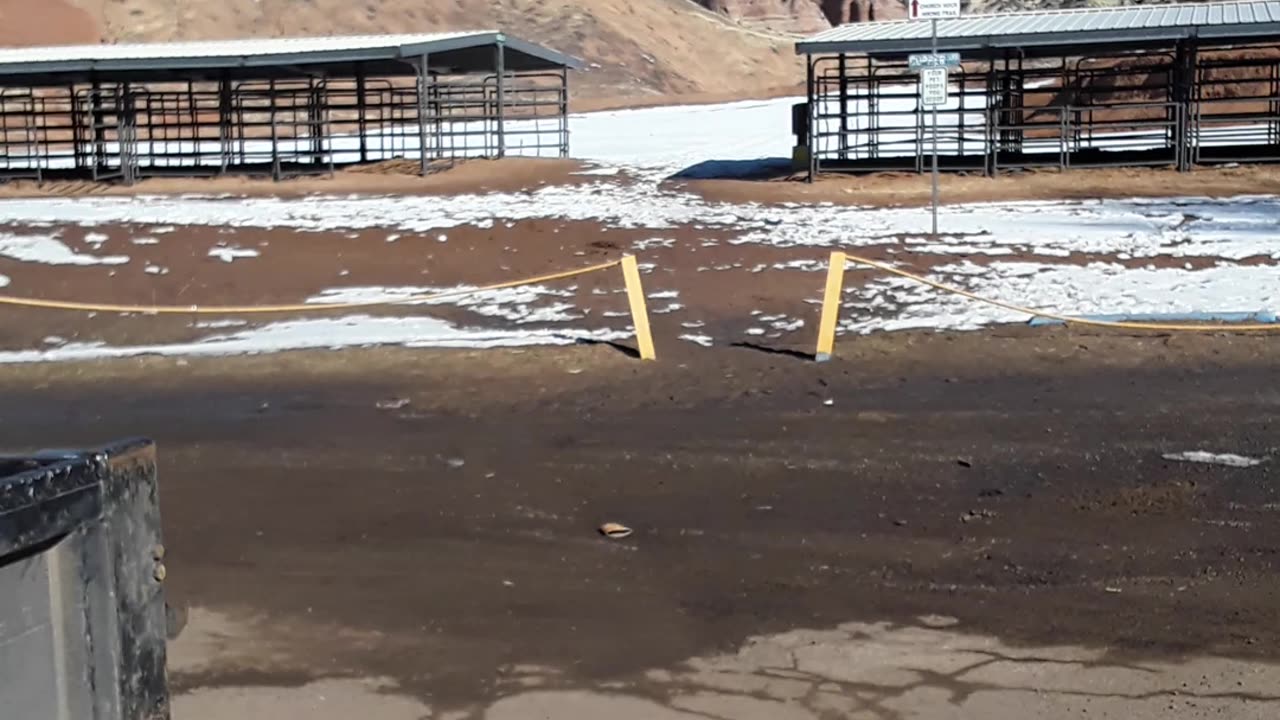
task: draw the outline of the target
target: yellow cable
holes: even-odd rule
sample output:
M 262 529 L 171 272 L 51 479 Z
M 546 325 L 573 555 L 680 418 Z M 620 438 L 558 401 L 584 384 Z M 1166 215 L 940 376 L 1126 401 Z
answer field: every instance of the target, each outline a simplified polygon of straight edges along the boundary
M 418 295 L 395 299 L 340 303 L 325 303 L 257 306 L 187 306 L 161 305 L 153 306 L 87 303 L 83 302 L 32 299 L 0 295 L 0 305 L 65 310 L 154 314 L 256 314 L 318 311 L 386 306 L 437 300 L 457 296 L 553 281 L 586 274 L 620 265 L 620 259 L 577 269 L 465 289 Z
M 846 256 L 848 260 L 870 266 L 891 274 L 912 280 L 946 292 L 1008 310 L 1062 321 L 1070 324 L 1143 330 L 1201 332 L 1217 331 L 1272 332 L 1280 331 L 1280 324 L 1200 324 L 1154 323 L 1096 320 L 1068 316 L 1029 308 L 980 296 L 965 290 L 896 268 L 878 261 L 850 254 Z

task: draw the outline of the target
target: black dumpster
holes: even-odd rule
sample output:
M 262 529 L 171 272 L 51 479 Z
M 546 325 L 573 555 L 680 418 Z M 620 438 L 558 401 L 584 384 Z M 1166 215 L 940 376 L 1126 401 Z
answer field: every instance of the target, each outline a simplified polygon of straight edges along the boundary
M 166 619 L 162 585 L 165 573 L 158 507 L 154 445 L 149 441 L 135 440 L 92 451 L 47 451 L 23 457 L 0 456 L 0 717 L 27 720 L 161 720 L 170 717 L 165 666 Z

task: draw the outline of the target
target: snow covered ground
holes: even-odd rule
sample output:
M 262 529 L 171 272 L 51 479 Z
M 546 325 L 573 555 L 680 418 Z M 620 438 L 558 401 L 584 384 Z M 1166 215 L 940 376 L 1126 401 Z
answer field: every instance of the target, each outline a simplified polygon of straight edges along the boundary
M 773 206 L 715 203 L 658 184 L 665 178 L 712 162 L 745 167 L 790 155 L 790 98 L 770 101 L 604 112 L 572 117 L 573 154 L 593 164 L 587 185 L 547 187 L 529 192 L 443 197 L 323 197 L 280 199 L 206 197 L 58 198 L 0 201 L 0 212 L 12 225 L 36 227 L 26 236 L 14 229 L 0 238 L 0 255 L 33 263 L 128 263 L 127 256 L 76 253 L 43 229 L 51 225 L 101 226 L 127 224 L 152 227 L 145 242 L 161 242 L 176 220 L 188 225 L 347 231 L 369 229 L 434 234 L 464 225 L 486 228 L 534 218 L 595 221 L 611 227 L 654 230 L 655 237 L 637 251 L 671 247 L 661 231 L 686 226 L 727 238 L 725 245 L 812 249 L 811 257 L 745 269 L 754 272 L 820 272 L 826 249 L 876 247 L 908 262 L 923 256 L 968 256 L 974 259 L 935 263 L 930 276 L 1008 302 L 1070 314 L 1278 310 L 1280 198 L 1260 197 L 1000 203 L 947 206 L 941 213 L 942 238 L 928 237 L 929 215 L 925 209 L 873 209 L 822 204 Z M 0 354 L 0 362 L 145 353 L 258 352 L 289 348 L 391 343 L 448 346 L 566 342 L 578 337 L 611 338 L 623 331 L 599 326 L 567 302 L 524 313 L 509 302 L 490 315 L 511 321 L 511 331 L 471 331 L 432 319 L 399 320 L 359 316 L 321 321 L 289 321 L 209 337 L 198 343 L 140 348 L 81 345 Z M 896 278 L 880 277 L 866 284 L 850 283 L 842 332 L 863 332 L 909 328 L 967 329 L 1025 319 Z M 801 319 L 778 316 L 758 329 L 772 338 L 813 331 Z M 334 288 L 321 301 L 419 289 Z M 257 251 L 228 246 L 209 253 L 224 262 L 249 262 Z M 733 342 L 741 337 L 714 337 L 701 329 L 683 338 L 699 344 Z M 529 322 L 562 322 L 563 332 L 521 330 Z M 655 309 L 679 314 L 688 310 L 678 301 Z M 483 300 L 460 302 L 484 308 Z M 821 284 L 815 274 L 813 301 Z

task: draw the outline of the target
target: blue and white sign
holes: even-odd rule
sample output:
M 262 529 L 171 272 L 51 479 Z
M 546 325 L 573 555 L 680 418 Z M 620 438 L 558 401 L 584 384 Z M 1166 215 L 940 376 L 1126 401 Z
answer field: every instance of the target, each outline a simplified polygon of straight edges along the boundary
M 910 69 L 914 70 L 926 68 L 952 68 L 960 65 L 960 56 L 958 52 L 945 52 L 939 53 L 912 54 L 908 57 Z

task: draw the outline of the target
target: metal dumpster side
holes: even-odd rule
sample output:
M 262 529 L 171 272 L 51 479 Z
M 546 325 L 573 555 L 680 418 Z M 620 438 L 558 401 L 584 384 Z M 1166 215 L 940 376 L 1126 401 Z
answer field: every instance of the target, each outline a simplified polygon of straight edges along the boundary
M 165 671 L 165 610 L 162 586 L 164 575 L 154 445 L 148 440 L 129 440 L 99 450 L 42 452 L 29 456 L 0 458 L 0 716 L 34 720 L 168 720 L 169 705 Z

